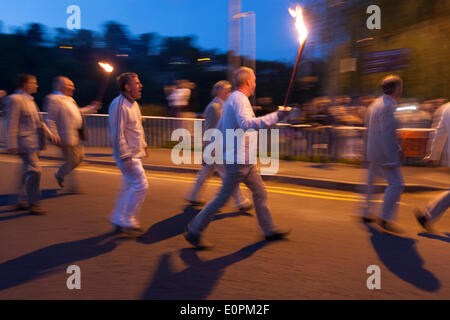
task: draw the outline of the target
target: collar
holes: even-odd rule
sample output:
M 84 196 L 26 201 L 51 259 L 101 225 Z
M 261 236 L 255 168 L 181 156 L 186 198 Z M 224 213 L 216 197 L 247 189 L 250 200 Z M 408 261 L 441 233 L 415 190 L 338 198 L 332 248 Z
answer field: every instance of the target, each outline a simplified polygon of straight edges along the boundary
M 125 100 L 130 106 L 132 105 L 137 101 L 133 100 L 135 101 L 128 100 L 130 99 L 125 95 L 123 93 L 119 94 L 124 98 L 124 102 Z
M 215 100 L 222 105 L 225 103 L 220 97 L 217 96 L 213 99 Z
M 28 98 L 29 99 L 34 100 L 34 97 L 29 94 L 25 92 L 21 89 L 19 89 L 14 92 L 17 94 L 21 94 Z
M 386 99 L 394 105 L 397 104 L 397 100 L 390 96 L 391 95 L 383 94 L 383 99 Z

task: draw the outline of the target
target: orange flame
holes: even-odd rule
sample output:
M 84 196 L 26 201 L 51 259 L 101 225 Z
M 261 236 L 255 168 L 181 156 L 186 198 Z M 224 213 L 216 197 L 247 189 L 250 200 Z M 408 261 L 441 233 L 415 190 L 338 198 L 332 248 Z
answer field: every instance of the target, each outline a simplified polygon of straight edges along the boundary
M 106 72 L 111 73 L 114 69 L 110 64 L 101 62 L 98 62 L 98 63 Z
M 297 5 L 295 9 L 296 10 L 289 8 L 289 13 L 290 13 L 292 17 L 296 19 L 295 25 L 299 35 L 298 37 L 300 44 L 304 44 L 302 43 L 306 40 L 308 33 L 308 31 L 305 25 L 303 18 L 302 11 L 301 7 Z

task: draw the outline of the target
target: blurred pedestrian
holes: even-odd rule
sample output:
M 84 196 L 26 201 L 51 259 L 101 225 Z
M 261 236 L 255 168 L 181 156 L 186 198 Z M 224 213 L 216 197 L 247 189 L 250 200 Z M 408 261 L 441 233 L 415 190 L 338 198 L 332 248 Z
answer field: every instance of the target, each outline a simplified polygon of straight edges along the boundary
M 6 101 L 7 147 L 9 153 L 19 155 L 23 163 L 21 176 L 18 189 L 18 210 L 29 210 L 30 214 L 40 215 L 46 212 L 40 205 L 40 181 L 42 170 L 39 161 L 38 152 L 44 148 L 46 137 L 54 143 L 58 142 L 51 132 L 43 121 L 38 108 L 32 96 L 37 92 L 38 84 L 35 76 L 28 74 L 23 74 L 18 76 L 17 81 L 17 90 L 11 95 L 7 97 Z
M 226 144 L 226 132 L 234 132 L 238 129 L 260 129 L 273 125 L 287 116 L 288 111 L 277 111 L 262 117 L 256 118 L 252 109 L 249 98 L 254 92 L 256 86 L 254 70 L 246 67 L 241 67 L 235 71 L 233 78 L 236 89 L 230 96 L 224 104 L 223 111 L 218 127 L 224 135 L 223 155 L 226 160 L 226 172 L 221 189 L 214 199 L 205 206 L 187 226 L 185 236 L 186 240 L 198 249 L 210 246 L 202 238 L 202 233 L 219 209 L 224 205 L 239 186 L 239 182 L 244 182 L 252 192 L 254 204 L 259 225 L 268 241 L 284 238 L 289 232 L 278 228 L 274 225 L 271 214 L 267 206 L 267 194 L 262 180 L 255 165 L 250 163 L 250 151 L 252 147 L 247 139 L 249 135 L 257 135 L 256 131 L 247 132 L 243 139 L 237 139 L 237 146 L 233 141 L 232 145 Z M 238 164 L 237 159 L 245 159 L 244 164 Z
M 367 185 L 366 206 L 363 211 L 362 221 L 366 223 L 374 221 L 374 218 L 370 216 L 370 208 L 374 181 L 377 175 L 381 175 L 389 184 L 384 193 L 384 200 L 381 213 L 380 225 L 384 230 L 395 233 L 399 233 L 402 231 L 392 223 L 395 219 L 401 194 L 404 188 L 404 183 L 400 169 L 401 163 L 401 149 L 397 142 L 396 129 L 397 131 L 397 123 L 394 117 L 394 110 L 398 99 L 401 97 L 403 89 L 403 83 L 399 76 L 390 75 L 384 78 L 381 83 L 381 88 L 384 94 L 373 102 L 369 108 L 368 121 L 367 154 L 367 159 L 369 163 Z
M 169 111 L 171 117 L 181 117 L 181 113 L 187 110 L 187 106 L 188 106 L 191 93 L 189 82 L 186 80 L 176 80 L 176 88 L 171 92 L 167 98 L 169 103 Z
M 216 128 L 222 113 L 222 108 L 224 104 L 231 92 L 231 84 L 227 81 L 223 80 L 218 82 L 213 86 L 212 93 L 213 99 L 206 108 L 204 114 L 205 118 L 204 125 L 204 130 L 205 132 L 210 129 Z M 206 180 L 214 171 L 215 168 L 222 179 L 225 177 L 225 166 L 222 164 L 208 164 L 203 161 L 202 169 L 198 173 L 196 182 L 186 198 L 186 200 L 195 206 L 204 204 L 197 199 L 202 186 Z M 250 201 L 243 195 L 239 187 L 233 192 L 232 196 L 236 204 L 240 211 L 249 211 L 252 207 Z M 205 143 L 203 150 L 209 145 L 209 143 Z
M 143 85 L 141 83 L 137 74 L 133 73 L 123 73 L 117 79 L 117 81 L 121 94 L 113 100 L 109 107 L 109 121 L 110 137 L 112 141 L 114 150 L 113 155 L 117 165 L 123 174 L 122 179 L 115 207 L 110 219 L 111 223 L 119 230 L 141 231 L 140 225 L 137 219 L 138 214 L 145 198 L 148 187 L 147 178 L 142 163 L 142 159 L 148 156 L 148 151 L 144 136 L 141 111 L 136 100 L 141 98 Z
M 68 77 L 58 76 L 53 81 L 53 92 L 45 97 L 44 102 L 44 108 L 47 112 L 47 123 L 49 128 L 56 137 L 64 157 L 64 162 L 59 168 L 54 175 L 60 187 L 64 187 L 64 178 L 71 173 L 72 181 L 69 191 L 75 193 L 80 193 L 78 184 L 73 170 L 79 166 L 84 157 L 84 147 L 81 141 L 87 140 L 87 128 L 83 114 L 96 113 L 101 106 L 100 102 L 93 102 L 91 105 L 79 108 L 76 102 L 72 97 L 75 89 L 74 83 Z
M 432 224 L 443 215 L 450 205 L 450 189 L 444 192 L 428 205 L 425 209 L 421 210 L 420 209 L 415 212 L 419 224 L 429 232 L 434 234 L 434 230 Z M 447 141 L 447 151 L 448 157 L 450 160 L 450 149 L 449 145 L 450 129 L 450 102 L 443 111 L 442 118 L 437 128 L 432 142 L 430 155 L 426 157 L 426 160 L 433 161 L 439 161 L 442 150 Z
M 6 112 L 5 111 L 5 105 L 4 101 L 6 96 L 7 96 L 7 92 L 4 90 L 0 90 L 0 117 L 2 117 L 4 116 Z

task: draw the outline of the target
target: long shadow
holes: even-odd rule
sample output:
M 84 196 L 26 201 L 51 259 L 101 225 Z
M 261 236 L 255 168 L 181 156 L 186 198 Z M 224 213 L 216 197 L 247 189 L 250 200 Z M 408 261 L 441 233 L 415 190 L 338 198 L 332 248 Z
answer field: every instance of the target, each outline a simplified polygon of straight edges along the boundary
M 88 157 L 109 157 L 113 156 L 112 153 L 86 153 L 85 156 Z
M 0 222 L 3 221 L 15 219 L 23 217 L 32 216 L 27 212 L 22 212 L 17 214 L 4 216 L 0 217 Z M 2 212 L 0 212 L 0 213 L 4 213 Z M 14 211 L 13 209 L 12 211 Z
M 143 299 L 168 300 L 182 299 L 187 300 L 198 300 L 207 298 L 213 290 L 222 276 L 227 267 L 248 258 L 256 252 L 268 244 L 266 241 L 261 241 L 245 247 L 234 253 L 208 261 L 204 261 L 199 258 L 195 249 L 189 248 L 181 249 L 180 256 L 189 267 L 179 272 L 174 272 L 170 262 L 170 254 L 166 254 L 162 255 L 159 265 L 152 278 L 149 286 L 144 292 L 141 297 Z
M 443 241 L 449 243 L 450 243 L 450 233 L 447 233 L 445 234 L 446 236 L 432 234 L 426 233 L 419 233 L 418 235 L 422 237 Z
M 18 195 L 16 194 L 2 194 L 4 195 L 0 195 L 0 208 L 1 206 L 5 206 L 16 205 L 18 202 Z M 59 194 L 59 189 L 43 189 L 45 190 L 41 190 L 41 198 L 42 200 L 64 196 L 66 194 L 60 193 Z
M 371 234 L 371 242 L 379 258 L 389 270 L 401 279 L 422 290 L 433 292 L 437 291 L 441 285 L 439 280 L 429 271 L 423 268 L 424 261 L 418 253 L 415 244 L 415 240 L 388 234 L 379 231 L 368 224 L 368 230 Z
M 0 291 L 13 287 L 44 276 L 56 271 L 55 268 L 60 267 L 67 267 L 77 261 L 86 260 L 112 251 L 117 245 L 116 241 L 121 238 L 113 237 L 118 234 L 115 232 L 109 232 L 104 234 L 86 239 L 52 245 L 38 250 L 0 264 Z
M 185 227 L 196 215 L 200 210 L 195 208 L 191 206 L 187 206 L 182 213 L 180 213 L 174 216 L 156 223 L 149 228 L 144 234 L 137 238 L 137 242 L 145 244 L 150 244 L 162 241 L 179 235 L 184 233 Z M 219 214 L 215 216 L 213 220 L 215 221 L 227 218 L 230 218 L 242 216 L 251 216 L 250 214 L 243 212 L 233 212 L 231 213 Z

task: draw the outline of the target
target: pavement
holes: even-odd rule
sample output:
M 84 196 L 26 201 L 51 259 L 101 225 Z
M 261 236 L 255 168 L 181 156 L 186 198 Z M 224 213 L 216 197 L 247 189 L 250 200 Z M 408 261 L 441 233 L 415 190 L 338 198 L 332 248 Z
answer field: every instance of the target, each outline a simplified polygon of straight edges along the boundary
M 223 300 L 374 299 L 450 299 L 450 215 L 444 215 L 436 225 L 439 235 L 425 234 L 413 216 L 414 208 L 423 206 L 438 195 L 440 191 L 405 193 L 400 201 L 397 223 L 405 232 L 398 236 L 382 232 L 376 224 L 365 225 L 355 219 L 364 200 L 362 196 L 348 191 L 319 189 L 267 180 L 268 206 L 277 225 L 291 228 L 292 232 L 286 240 L 271 242 L 263 241 L 254 210 L 244 213 L 238 212 L 232 200 L 217 214 L 204 233 L 205 239 L 213 244 L 212 250 L 194 250 L 183 238 L 184 227 L 198 212 L 200 207 L 187 206 L 183 198 L 196 179 L 193 173 L 147 171 L 149 189 L 138 218 L 145 232 L 138 238 L 115 232 L 108 222 L 122 175 L 116 166 L 85 163 L 76 170 L 83 194 L 72 194 L 60 189 L 53 176 L 61 161 L 41 159 L 43 172 L 41 180 L 42 205 L 48 212 L 42 217 L 15 210 L 15 189 L 21 164 L 17 157 L 0 154 L 0 299 L 50 299 L 65 300 L 80 299 Z M 222 185 L 219 178 L 213 177 L 207 181 L 201 196 L 206 201 L 212 199 Z M 372 281 L 373 266 L 379 267 L 381 289 L 369 289 L 366 283 Z M 71 281 L 75 265 L 80 269 L 80 289 L 69 289 L 66 284 Z M 383 195 L 377 194 L 374 200 L 374 214 L 381 209 Z M 249 198 L 250 192 L 243 186 L 243 193 Z M 175 315 L 166 318 L 180 318 Z
M 336 163 L 313 163 L 297 161 L 280 160 L 278 173 L 274 175 L 263 175 L 263 180 L 300 185 L 310 187 L 359 192 L 364 192 L 367 172 L 361 165 L 356 165 Z M 403 166 L 402 171 L 405 182 L 405 193 L 414 192 L 445 190 L 450 187 L 450 168 L 442 167 L 425 167 Z M 202 165 L 188 163 L 174 164 L 171 159 L 172 149 L 160 148 L 151 148 L 149 158 L 143 160 L 145 170 L 184 173 L 197 173 Z M 85 163 L 115 166 L 111 148 L 86 147 L 85 156 Z M 50 144 L 40 155 L 42 159 L 56 160 L 62 158 L 61 150 Z M 379 193 L 383 192 L 386 186 L 385 182 L 380 178 L 375 187 L 375 192 Z M 6 152 L 3 148 L 0 152 Z M 193 153 L 190 159 L 194 159 Z

